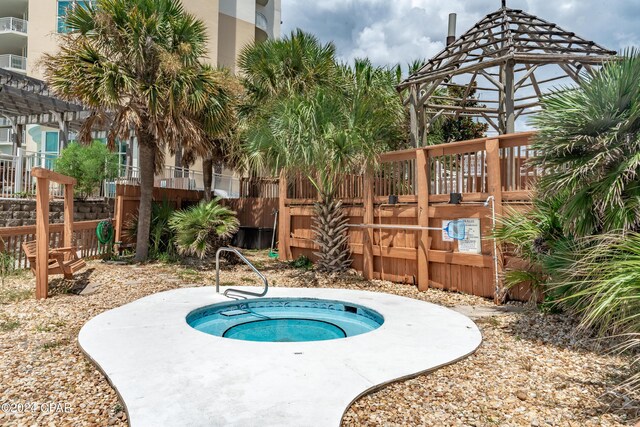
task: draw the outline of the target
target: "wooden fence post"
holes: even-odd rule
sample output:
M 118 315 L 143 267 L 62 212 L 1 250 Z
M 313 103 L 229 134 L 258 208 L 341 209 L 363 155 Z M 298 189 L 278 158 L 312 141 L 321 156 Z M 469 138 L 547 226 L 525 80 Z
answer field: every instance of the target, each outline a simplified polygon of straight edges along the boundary
M 419 148 L 416 152 L 416 164 L 417 180 L 416 193 L 418 197 L 418 225 L 422 227 L 429 227 L 429 186 L 428 163 L 427 151 Z M 429 287 L 429 230 L 421 230 L 418 232 L 419 236 L 417 255 L 417 275 L 418 289 L 425 292 Z
M 49 229 L 49 180 L 46 178 L 36 178 L 36 236 L 38 236 L 36 244 L 36 299 L 43 299 L 47 298 L 48 290 L 48 273 Z
M 118 247 L 117 246 L 117 250 L 119 251 L 122 238 L 122 232 L 124 217 L 124 197 L 121 193 L 116 195 L 115 210 L 115 236 L 114 241 Z
M 73 185 L 64 184 L 64 203 L 63 207 L 64 211 L 64 216 L 63 247 L 71 247 L 73 244 L 73 232 L 74 210 L 74 190 Z
M 374 270 L 373 241 L 373 228 L 363 228 L 363 275 L 366 280 L 373 280 Z M 368 171 L 364 173 L 363 182 L 363 206 L 364 210 L 363 219 L 363 224 L 374 224 L 373 185 L 372 172 Z
M 499 139 L 488 139 L 486 142 L 486 160 L 488 193 L 494 197 L 495 209 L 496 217 L 503 214 L 502 200 L 501 168 L 500 163 L 500 152 Z M 498 279 L 497 288 L 494 292 L 494 301 L 499 304 L 505 295 L 501 295 L 503 288 L 502 280 L 503 268 L 503 260 L 501 248 L 497 245 L 497 251 L 493 254 L 498 261 Z
M 278 249 L 279 259 L 282 261 L 289 260 L 291 257 L 290 245 L 289 244 L 291 219 L 290 216 L 290 208 L 286 205 L 287 195 L 287 188 L 288 186 L 285 172 L 281 172 L 279 178 L 279 207 L 278 230 Z

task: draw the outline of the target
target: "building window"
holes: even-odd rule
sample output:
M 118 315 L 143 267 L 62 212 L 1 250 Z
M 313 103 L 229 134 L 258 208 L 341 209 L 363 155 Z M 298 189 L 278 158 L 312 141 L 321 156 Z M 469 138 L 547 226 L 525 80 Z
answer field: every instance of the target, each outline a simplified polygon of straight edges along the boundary
M 44 165 L 43 166 L 48 169 L 53 169 L 55 161 L 59 155 L 59 133 L 56 131 L 49 131 L 44 133 L 44 145 L 41 150 L 43 154 Z
M 80 6 L 81 7 L 86 7 L 90 4 L 95 6 L 95 0 L 58 0 L 57 21 L 57 29 L 59 33 L 65 33 L 69 31 L 66 25 L 65 20 L 67 13 L 71 8 Z
M 117 140 L 116 143 L 116 148 L 113 153 L 113 154 L 117 155 L 118 164 L 120 171 L 119 173 L 124 173 L 124 169 L 127 163 L 127 147 L 129 143 Z M 98 141 L 106 145 L 108 140 L 105 138 L 95 138 L 94 141 Z

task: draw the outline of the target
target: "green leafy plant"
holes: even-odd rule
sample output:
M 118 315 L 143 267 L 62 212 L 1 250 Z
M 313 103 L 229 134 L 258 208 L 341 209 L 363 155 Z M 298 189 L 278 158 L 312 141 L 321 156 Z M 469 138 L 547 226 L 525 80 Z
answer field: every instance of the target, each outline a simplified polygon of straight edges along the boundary
M 179 253 L 183 255 L 193 255 L 203 258 L 221 246 L 227 245 L 234 233 L 238 230 L 239 224 L 235 212 L 221 205 L 219 197 L 207 202 L 202 202 L 185 210 L 173 212 L 169 222 L 169 227 L 175 234 L 175 243 Z
M 165 262 L 172 262 L 176 257 L 175 244 L 175 237 L 172 230 L 169 226 L 169 222 L 175 210 L 166 199 L 161 203 L 154 203 L 152 206 L 148 247 L 149 247 L 149 258 Z M 134 216 L 126 223 L 126 234 L 134 239 L 138 230 L 138 216 Z
M 564 249 L 568 247 L 569 237 L 565 235 L 559 210 L 563 202 L 563 197 L 545 199 L 534 197 L 532 208 L 525 212 L 507 208 L 505 214 L 497 219 L 497 226 L 493 236 L 500 242 L 506 245 L 507 252 L 524 262 L 518 263 L 515 267 L 507 266 L 504 276 L 504 285 L 509 288 L 525 283 L 529 284 L 533 291 L 532 299 L 536 300 L 546 289 L 546 285 L 553 273 L 549 268 L 555 266 L 561 267 L 561 260 L 569 256 Z M 552 305 L 554 298 L 548 289 L 545 296 L 546 306 Z
M 613 61 L 604 65 L 597 73 L 584 74 L 578 87 L 562 89 L 542 98 L 543 109 L 532 120 L 532 124 L 539 129 L 532 147 L 538 155 L 532 163 L 544 171 L 538 187 L 540 197 L 554 197 L 563 193 L 564 202 L 560 209 L 564 221 L 563 226 L 580 237 L 616 230 L 631 230 L 640 231 L 640 114 L 640 58 L 636 49 L 625 51 L 620 61 Z
M 313 264 L 311 260 L 307 257 L 303 255 L 301 255 L 297 258 L 289 262 L 288 263 L 289 266 L 298 269 L 311 270 L 309 269 L 313 268 Z
M 74 192 L 77 197 L 85 198 L 94 194 L 100 187 L 101 183 L 105 180 L 112 179 L 116 177 L 118 173 L 118 168 L 117 155 L 110 152 L 106 145 L 98 141 L 94 141 L 89 145 L 83 145 L 73 142 L 62 150 L 60 158 L 56 160 L 55 168 L 56 172 L 76 178 L 77 183 L 74 187 Z

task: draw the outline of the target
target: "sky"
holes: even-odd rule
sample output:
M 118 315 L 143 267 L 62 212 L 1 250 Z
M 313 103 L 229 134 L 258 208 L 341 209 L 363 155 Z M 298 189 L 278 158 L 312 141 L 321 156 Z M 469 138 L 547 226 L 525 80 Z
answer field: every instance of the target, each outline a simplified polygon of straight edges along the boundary
M 414 59 L 429 58 L 443 49 L 446 36 L 448 13 L 457 13 L 457 37 L 469 29 L 485 15 L 499 9 L 501 0 L 282 0 L 282 34 L 286 35 L 297 27 L 314 34 L 323 42 L 333 41 L 336 46 L 339 59 L 348 62 L 360 57 L 369 57 L 375 65 L 391 65 L 399 63 L 404 67 Z M 640 45 L 640 0 L 507 0 L 507 7 L 523 10 L 548 21 L 554 22 L 567 31 L 571 31 L 587 39 L 592 40 L 607 48 L 620 51 L 626 47 Z

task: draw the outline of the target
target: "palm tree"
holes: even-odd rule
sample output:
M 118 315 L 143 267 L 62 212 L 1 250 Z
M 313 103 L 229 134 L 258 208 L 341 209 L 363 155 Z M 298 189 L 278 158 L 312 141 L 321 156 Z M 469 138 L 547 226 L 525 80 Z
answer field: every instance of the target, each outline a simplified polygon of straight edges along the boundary
M 175 242 L 179 253 L 185 255 L 195 255 L 202 258 L 214 251 L 220 246 L 224 246 L 238 229 L 239 223 L 234 212 L 220 204 L 220 198 L 215 198 L 214 200 L 202 202 L 185 210 L 174 212 L 169 222 L 169 226 L 175 234 Z
M 66 19 L 70 34 L 62 36 L 60 52 L 55 55 L 47 55 L 43 61 L 47 80 L 58 96 L 68 100 L 79 101 L 92 110 L 92 114 L 83 124 L 79 137 L 82 141 L 90 141 L 93 126 L 111 124 L 107 142 L 113 147 L 117 138 L 128 139 L 131 128 L 135 132 L 139 147 L 141 194 L 137 235 L 136 261 L 144 261 L 147 257 L 154 174 L 163 167 L 165 148 L 172 154 L 181 147 L 195 155 L 206 156 L 211 150 L 214 139 L 218 133 L 225 131 L 228 110 L 224 107 L 231 96 L 222 85 L 223 76 L 213 68 L 201 64 L 200 60 L 205 53 L 206 34 L 204 24 L 185 12 L 179 0 L 97 0 L 95 6 L 77 7 L 70 11 Z
M 540 130 L 532 147 L 539 154 L 535 161 L 536 165 L 544 170 L 544 177 L 540 180 L 539 189 L 541 196 L 550 197 L 562 194 L 565 201 L 560 213 L 566 218 L 566 227 L 578 236 L 583 236 L 616 230 L 631 230 L 640 231 L 640 114 L 640 58 L 636 49 L 626 51 L 621 60 L 606 64 L 595 74 L 586 74 L 578 87 L 563 89 L 544 97 L 542 101 L 543 110 L 533 118 L 532 124 Z
M 347 218 L 342 209 L 342 201 L 335 199 L 339 183 L 347 173 L 362 173 L 372 170 L 379 154 L 403 136 L 403 108 L 394 88 L 395 71 L 374 67 L 367 61 L 356 61 L 355 67 L 341 66 L 336 68 L 336 80 L 330 85 L 318 85 L 307 89 L 305 93 L 289 94 L 270 105 L 268 114 L 256 114 L 249 124 L 246 134 L 246 149 L 250 163 L 257 168 L 269 168 L 276 173 L 283 171 L 289 174 L 301 174 L 309 179 L 320 195 L 320 200 L 315 205 L 315 221 L 313 226 L 319 248 L 317 265 L 319 270 L 332 272 L 343 271 L 351 265 L 350 253 L 347 243 Z
M 243 74 L 242 83 L 248 93 L 245 102 L 241 107 L 241 112 L 246 116 L 264 110 L 265 105 L 290 95 L 305 93 L 313 89 L 317 86 L 327 86 L 335 84 L 336 69 L 335 60 L 335 46 L 331 43 L 323 44 L 314 36 L 299 29 L 280 39 L 271 39 L 261 43 L 256 43 L 245 48 L 241 53 L 238 60 L 238 65 Z

